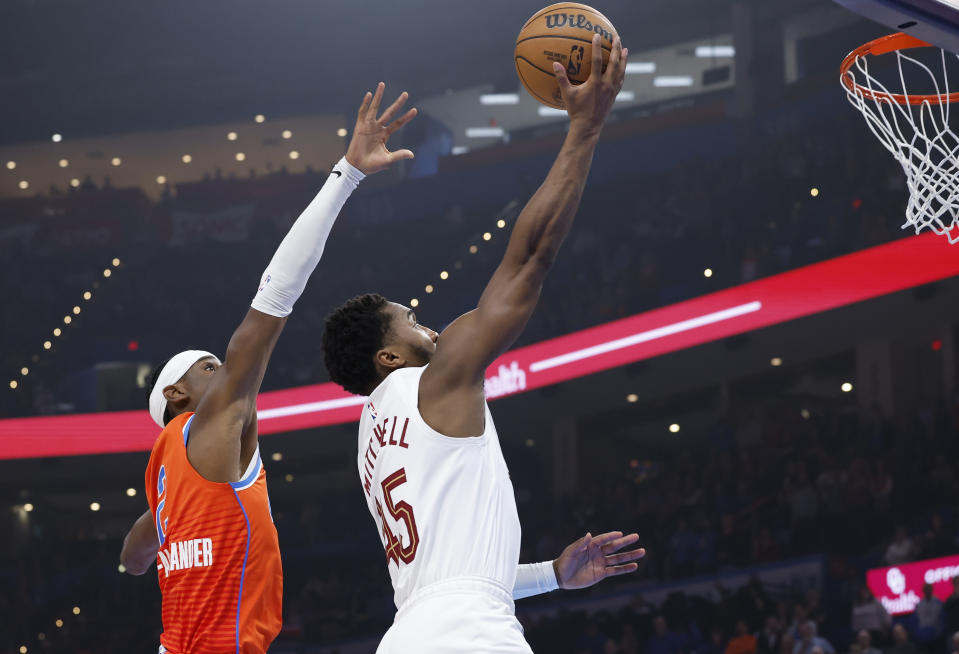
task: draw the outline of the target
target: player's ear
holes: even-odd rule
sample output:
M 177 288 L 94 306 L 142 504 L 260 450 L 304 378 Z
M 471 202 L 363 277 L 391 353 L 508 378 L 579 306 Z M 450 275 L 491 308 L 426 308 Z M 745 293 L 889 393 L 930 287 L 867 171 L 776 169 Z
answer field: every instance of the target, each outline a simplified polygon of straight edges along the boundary
M 182 382 L 165 387 L 163 390 L 163 395 L 169 404 L 174 404 L 188 398 L 188 394 Z
M 393 370 L 406 366 L 406 359 L 397 350 L 390 348 L 382 348 L 375 353 L 374 360 L 377 367 L 386 371 L 387 373 Z

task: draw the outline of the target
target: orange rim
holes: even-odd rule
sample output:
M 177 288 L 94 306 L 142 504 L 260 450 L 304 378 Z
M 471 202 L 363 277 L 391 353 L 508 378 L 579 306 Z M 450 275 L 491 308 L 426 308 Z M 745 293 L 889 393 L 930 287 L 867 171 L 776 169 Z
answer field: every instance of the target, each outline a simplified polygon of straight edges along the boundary
M 909 95 L 875 92 L 855 82 L 850 71 L 852 67 L 859 58 L 869 55 L 876 56 L 902 50 L 924 47 L 936 47 L 911 35 L 900 32 L 881 37 L 865 44 L 850 52 L 843 60 L 840 68 L 842 84 L 851 92 L 860 92 L 864 97 L 877 101 L 892 101 L 902 105 L 918 105 L 928 102 L 932 104 L 959 102 L 959 91 L 944 96 L 941 94 Z

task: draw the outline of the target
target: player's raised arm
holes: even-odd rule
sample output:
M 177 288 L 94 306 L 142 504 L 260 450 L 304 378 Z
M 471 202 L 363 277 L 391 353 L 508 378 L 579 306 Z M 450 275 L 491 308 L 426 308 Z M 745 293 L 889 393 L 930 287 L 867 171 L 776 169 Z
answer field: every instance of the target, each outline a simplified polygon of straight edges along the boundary
M 580 201 L 600 132 L 624 79 L 627 53 L 618 37 L 614 41 L 606 71 L 602 70 L 600 39 L 597 34 L 592 43 L 592 68 L 589 80 L 578 86 L 571 85 L 562 66 L 554 63 L 554 69 L 570 119 L 569 131 L 559 154 L 546 179 L 524 208 L 515 225 L 504 257 L 481 296 L 477 308 L 454 321 L 440 336 L 429 367 L 423 374 L 420 387 L 421 413 L 431 426 L 449 436 L 475 436 L 483 431 L 483 381 L 486 368 L 514 342 L 522 331 L 536 306 L 543 282 L 570 228 Z M 464 400 L 472 407 L 467 414 L 462 410 Z
M 264 272 L 249 311 L 229 342 L 223 364 L 217 369 L 197 407 L 187 446 L 190 462 L 202 476 L 213 481 L 237 481 L 242 473 L 241 462 L 248 461 L 255 450 L 257 434 L 255 404 L 270 356 L 287 318 L 319 261 L 335 219 L 352 191 L 365 176 L 386 168 L 396 161 L 414 157 L 410 150 L 389 151 L 386 146 L 389 136 L 415 116 L 415 108 L 393 121 L 408 97 L 405 92 L 377 118 L 385 87 L 381 82 L 374 93 L 367 93 L 359 110 L 353 136 L 346 156 L 337 163 L 322 189 L 293 225 Z M 175 386 L 170 386 L 164 392 L 175 393 Z

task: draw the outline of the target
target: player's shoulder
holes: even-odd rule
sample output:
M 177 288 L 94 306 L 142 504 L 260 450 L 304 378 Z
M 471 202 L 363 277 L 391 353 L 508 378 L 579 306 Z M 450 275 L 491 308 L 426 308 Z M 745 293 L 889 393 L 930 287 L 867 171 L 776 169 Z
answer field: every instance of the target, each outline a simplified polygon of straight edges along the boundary
M 421 376 L 426 368 L 426 366 L 420 367 L 406 367 L 398 369 L 390 373 L 377 387 L 370 396 L 370 401 L 374 402 L 378 400 L 382 401 L 399 393 L 407 391 L 412 387 L 417 387 Z

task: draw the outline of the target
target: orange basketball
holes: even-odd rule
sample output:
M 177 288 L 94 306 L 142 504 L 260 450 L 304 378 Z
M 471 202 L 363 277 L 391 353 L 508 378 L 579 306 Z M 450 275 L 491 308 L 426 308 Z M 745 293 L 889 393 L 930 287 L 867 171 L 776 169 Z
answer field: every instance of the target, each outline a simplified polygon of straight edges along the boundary
M 616 31 L 612 24 L 603 14 L 584 4 L 566 2 L 551 5 L 534 14 L 522 28 L 517 39 L 514 56 L 517 72 L 523 85 L 532 96 L 545 105 L 561 109 L 565 108 L 552 68 L 552 62 L 557 61 L 566 67 L 567 75 L 571 83 L 575 85 L 587 81 L 591 71 L 593 34 L 600 33 L 604 71 L 608 61 Z

